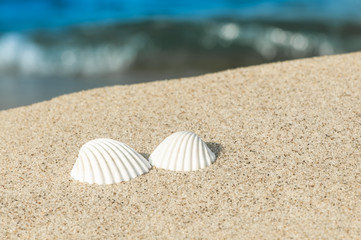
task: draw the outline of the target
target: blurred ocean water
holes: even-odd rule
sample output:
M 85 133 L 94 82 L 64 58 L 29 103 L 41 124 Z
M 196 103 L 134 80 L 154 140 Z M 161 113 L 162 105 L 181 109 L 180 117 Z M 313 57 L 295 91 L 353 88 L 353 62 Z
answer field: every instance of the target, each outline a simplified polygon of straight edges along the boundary
M 345 0 L 341 1 L 333 0 L 227 0 L 200 0 L 196 1 L 190 0 L 177 1 L 167 0 L 79 0 L 75 1 L 67 0 L 0 0 L 0 31 L 11 31 L 60 27 L 70 26 L 75 24 L 100 22 L 105 23 L 123 21 L 140 21 L 153 18 L 190 19 L 199 20 L 208 18 L 221 17 L 227 16 L 231 18 L 243 19 L 284 20 L 296 20 L 349 21 L 360 21 L 361 0 Z
M 106 85 L 123 84 L 194 75 L 237 67 L 290 59 L 349 52 L 361 50 L 361 0 L 330 1 L 321 0 L 315 1 L 286 0 L 268 1 L 165 1 L 148 1 L 80 0 L 76 1 L 62 0 L 35 0 L 31 1 L 19 0 L 0 0 L 0 110 L 51 98 L 60 94 Z

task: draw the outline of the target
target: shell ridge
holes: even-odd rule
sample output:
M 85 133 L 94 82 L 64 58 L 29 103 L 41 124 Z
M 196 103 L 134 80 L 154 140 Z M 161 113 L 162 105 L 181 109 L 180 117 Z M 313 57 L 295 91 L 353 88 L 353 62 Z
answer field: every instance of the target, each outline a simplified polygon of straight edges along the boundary
M 166 146 L 173 142 L 173 138 L 170 136 L 163 142 L 166 144 L 162 144 L 158 147 L 160 147 L 160 149 L 158 157 L 156 157 L 156 163 L 158 167 L 162 168 L 164 161 L 166 153 L 169 151 L 169 148 L 165 148 L 165 146 Z
M 89 180 L 94 182 L 94 177 L 95 179 L 93 169 L 91 165 L 90 159 L 88 157 L 85 152 L 82 154 L 81 155 L 81 160 L 83 161 L 86 172 L 87 170 L 89 174 L 88 176 L 84 173 L 83 179 L 81 180 L 86 181 L 90 178 L 91 179 Z
M 89 165 L 91 169 L 91 175 L 89 176 L 90 180 L 89 178 L 90 183 L 92 183 L 96 182 L 97 177 L 96 174 L 96 167 L 93 162 L 91 158 L 90 158 L 88 154 L 88 150 L 84 150 L 84 154 L 86 157 L 89 163 Z
M 175 156 L 175 166 L 174 170 L 176 171 L 180 171 L 183 169 L 181 169 L 183 164 L 182 162 L 183 160 L 180 161 L 179 158 L 180 160 L 180 155 L 184 154 L 182 152 L 182 151 L 184 144 L 184 143 L 186 140 L 186 138 L 188 134 L 186 132 L 184 135 L 180 137 L 181 139 L 181 140 L 180 144 L 177 150 L 177 154 Z
M 106 145 L 113 154 L 112 154 L 114 161 L 115 164 L 119 173 L 121 181 L 126 181 L 126 180 L 128 176 L 130 180 L 130 175 L 127 169 L 124 164 L 120 159 L 116 150 L 114 150 L 114 146 L 110 143 L 108 142 L 110 141 L 105 140 L 104 144 Z
M 196 159 L 193 162 L 191 158 L 191 170 L 198 170 L 199 168 L 199 163 L 200 161 L 198 153 L 197 155 L 198 149 L 198 143 L 199 137 L 196 135 L 195 134 L 192 144 L 192 158 Z
M 116 183 L 123 181 L 122 170 L 122 166 L 124 169 L 122 162 L 119 157 L 113 149 L 108 143 L 105 138 L 102 142 L 102 145 L 104 149 L 109 157 L 109 163 L 113 166 L 109 168 L 111 168 L 113 175 L 113 177 Z
M 123 163 L 125 172 L 129 175 L 127 176 L 125 176 L 126 181 L 130 180 L 131 179 L 136 176 L 136 173 L 135 173 L 133 168 L 130 168 L 131 165 L 129 163 L 127 158 L 119 147 L 117 143 L 118 142 L 108 141 L 116 150 L 118 155 L 124 157 L 121 159 L 125 159 L 125 161 L 120 161 Z
M 124 162 L 129 170 L 131 178 L 129 179 L 136 178 L 134 177 L 139 176 L 138 169 L 134 166 L 132 162 L 132 158 L 129 155 L 129 154 L 124 147 L 123 144 L 114 144 L 119 151 L 119 152 L 123 157 Z
M 111 172 L 112 172 L 114 183 L 118 183 L 118 182 L 122 181 L 121 170 L 120 171 L 118 164 L 117 166 L 117 162 L 121 162 L 117 155 L 115 154 L 111 147 L 110 148 L 104 140 L 102 143 L 102 148 L 103 146 L 104 150 L 108 156 L 108 164 L 109 162 Z
M 199 159 L 199 161 L 200 165 L 199 163 L 200 168 L 202 168 L 206 167 L 205 162 L 205 157 L 203 149 L 202 141 L 199 137 L 198 142 L 198 149 L 199 147 L 200 151 L 198 151 Z
M 151 167 L 148 160 L 129 146 L 125 144 L 112 139 L 104 138 L 98 138 L 85 143 L 80 149 L 77 159 L 69 175 L 76 180 L 83 182 L 101 184 L 112 184 L 130 180 L 149 171 Z
M 131 153 L 134 155 L 135 155 L 135 159 L 143 166 L 145 171 L 148 172 L 149 170 L 150 168 L 151 170 L 151 166 L 145 157 L 144 157 L 139 153 L 135 151 Z
M 144 172 L 148 172 L 151 167 L 151 166 L 147 160 L 139 153 L 129 146 L 125 144 L 123 144 L 129 148 L 127 149 L 133 157 L 137 163 L 141 166 Z
M 120 148 L 121 148 L 126 160 L 133 170 L 135 174 L 136 175 L 134 177 L 138 176 L 142 174 L 142 172 L 141 168 L 137 165 L 136 165 L 132 162 L 133 158 L 132 157 L 129 153 L 127 149 L 122 145 L 117 146 Z
M 115 141 L 111 139 L 107 139 L 107 143 L 111 146 L 112 151 L 114 151 L 116 155 L 118 160 L 117 162 L 121 164 L 124 175 L 123 178 L 127 181 L 133 178 L 134 174 L 134 170 L 129 168 L 129 165 L 127 161 L 122 161 L 119 159 L 126 159 L 126 157 L 123 152 L 121 148 L 119 148 L 119 142 Z M 133 173 L 131 172 L 132 170 L 133 172 Z
M 184 171 L 185 167 L 184 164 L 186 156 L 187 149 L 187 145 L 188 141 L 191 136 L 191 134 L 187 132 L 187 133 L 184 137 L 184 141 L 182 143 L 180 147 L 180 149 L 177 160 L 177 166 L 176 170 L 179 171 Z
M 129 155 L 133 158 L 134 162 L 135 163 L 139 166 L 137 167 L 140 168 L 142 170 L 139 175 L 141 175 L 145 172 L 149 172 L 147 171 L 149 170 L 146 165 L 143 161 L 143 156 L 138 153 L 136 155 L 136 151 L 127 145 L 125 143 L 124 146 L 125 151 L 127 151 Z M 144 160 L 146 161 L 145 158 Z
M 95 168 L 94 181 L 97 183 L 102 184 L 106 181 L 105 180 L 103 173 L 104 174 L 101 168 L 101 166 L 97 160 L 96 156 L 93 151 L 94 150 L 88 147 L 87 150 L 88 154 L 87 155 L 90 160 L 91 164 L 92 162 L 93 171 Z M 88 156 L 91 155 L 91 157 Z
M 184 136 L 186 133 L 187 132 L 182 132 L 178 138 L 176 138 L 174 148 L 178 151 L 173 151 L 168 162 L 167 169 L 170 169 L 175 170 L 176 168 L 176 162 L 179 152 L 180 145 L 184 138 Z
M 103 182 L 101 182 L 107 184 L 110 182 L 114 181 L 106 159 L 104 155 L 102 154 L 101 149 L 98 145 L 97 147 L 97 141 L 93 141 L 88 144 L 93 148 L 93 153 L 97 162 L 100 167 L 100 171 L 102 172 L 103 178 Z
M 171 147 L 174 143 L 175 142 L 173 138 L 168 142 L 170 143 L 166 145 L 170 146 L 166 148 L 163 147 L 163 149 L 161 157 L 159 159 L 159 166 L 160 168 L 164 168 L 167 166 L 163 166 L 167 164 L 166 158 L 167 160 L 169 157 L 169 155 L 171 151 Z
M 157 167 L 175 171 L 193 171 L 204 168 L 210 165 L 214 162 L 216 158 L 214 153 L 210 150 L 204 141 L 196 134 L 192 132 L 188 131 L 180 131 L 173 134 L 169 136 L 162 142 L 158 145 L 149 158 L 151 164 Z
M 193 144 L 192 145 L 194 137 L 195 139 L 195 134 L 190 133 L 190 135 L 187 142 L 185 152 L 185 156 L 183 169 L 186 171 L 191 171 L 192 169 L 192 162 Z
M 105 148 L 105 146 L 97 141 L 95 141 L 91 144 L 93 144 L 94 148 L 96 148 L 99 153 L 102 157 L 101 159 L 102 159 L 104 163 L 105 169 L 108 172 L 104 174 L 106 175 L 104 176 L 108 176 L 109 179 L 105 181 L 107 182 L 105 183 L 113 183 L 117 181 L 115 178 L 114 172 L 111 170 L 114 169 L 110 165 L 114 164 L 113 160 L 109 153 Z M 104 169 L 103 167 L 103 171 L 104 173 Z
M 166 169 L 167 169 L 170 162 L 169 160 L 171 159 L 171 154 L 175 144 L 176 144 L 179 137 L 174 137 L 176 136 L 172 137 L 170 142 L 169 143 L 169 144 L 163 146 L 169 146 L 165 149 L 165 153 L 163 158 L 160 159 L 164 161 L 162 161 L 159 167 Z M 181 135 L 180 133 L 179 135 Z
M 103 152 L 102 146 L 100 145 L 98 145 L 97 141 L 93 141 L 91 144 L 91 146 L 97 151 L 94 151 L 97 156 L 97 160 L 100 165 L 100 168 L 103 174 L 105 184 L 108 184 L 115 181 L 115 180 L 111 171 L 106 157 Z

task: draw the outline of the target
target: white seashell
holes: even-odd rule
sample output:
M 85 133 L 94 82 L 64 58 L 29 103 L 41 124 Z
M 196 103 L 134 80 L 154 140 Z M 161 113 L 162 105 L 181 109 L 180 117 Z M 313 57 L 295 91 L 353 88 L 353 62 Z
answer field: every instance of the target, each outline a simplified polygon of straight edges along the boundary
M 211 151 L 205 143 L 199 136 L 191 132 L 184 131 L 180 132 L 177 132 L 171 135 L 158 145 L 158 146 L 150 156 L 149 159 L 150 163 L 156 167 L 176 171 L 192 171 L 204 168 L 210 165 L 214 162 L 216 158 L 215 154 Z
M 82 146 L 75 164 L 71 172 L 71 177 L 82 182 L 87 182 L 91 184 L 95 183 L 100 184 L 112 184 L 130 180 L 138 176 L 148 172 L 151 166 L 146 159 L 129 146 L 123 143 L 110 139 L 103 138 L 101 139 L 96 139 L 88 142 Z

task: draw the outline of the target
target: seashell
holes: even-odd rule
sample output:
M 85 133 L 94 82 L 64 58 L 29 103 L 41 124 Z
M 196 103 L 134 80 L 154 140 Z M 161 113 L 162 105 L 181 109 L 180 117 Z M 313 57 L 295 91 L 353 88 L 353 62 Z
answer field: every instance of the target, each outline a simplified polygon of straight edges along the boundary
M 102 184 L 112 184 L 130 180 L 138 176 L 148 172 L 151 167 L 147 160 L 133 149 L 127 145 L 118 141 L 112 140 L 113 139 L 100 138 L 88 142 L 82 146 L 75 164 L 71 172 L 71 177 L 82 182 Z
M 150 156 L 149 160 L 152 165 L 161 168 L 176 171 L 192 171 L 204 168 L 210 165 L 214 162 L 216 158 L 215 154 L 211 151 L 205 143 L 199 136 L 194 133 L 186 131 L 178 132 L 171 135 L 158 145 L 158 146 Z

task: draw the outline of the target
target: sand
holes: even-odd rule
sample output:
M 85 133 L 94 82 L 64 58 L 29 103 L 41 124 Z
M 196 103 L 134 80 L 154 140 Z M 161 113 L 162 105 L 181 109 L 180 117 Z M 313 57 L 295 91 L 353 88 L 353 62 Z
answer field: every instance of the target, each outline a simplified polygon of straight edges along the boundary
M 45 102 L 0 112 L 0 238 L 43 239 L 231 239 L 358 239 L 361 235 L 361 53 L 291 61 L 237 69 L 197 77 L 124 86 L 107 87 L 61 96 Z M 130 181 L 112 185 L 91 185 L 73 181 L 69 175 L 81 145 L 92 139 L 102 137 L 112 138 L 126 143 L 147 157 L 163 139 L 172 133 L 180 130 L 190 130 L 200 135 L 218 155 L 216 162 L 208 168 L 196 172 L 180 173 L 154 168 L 148 173 Z

